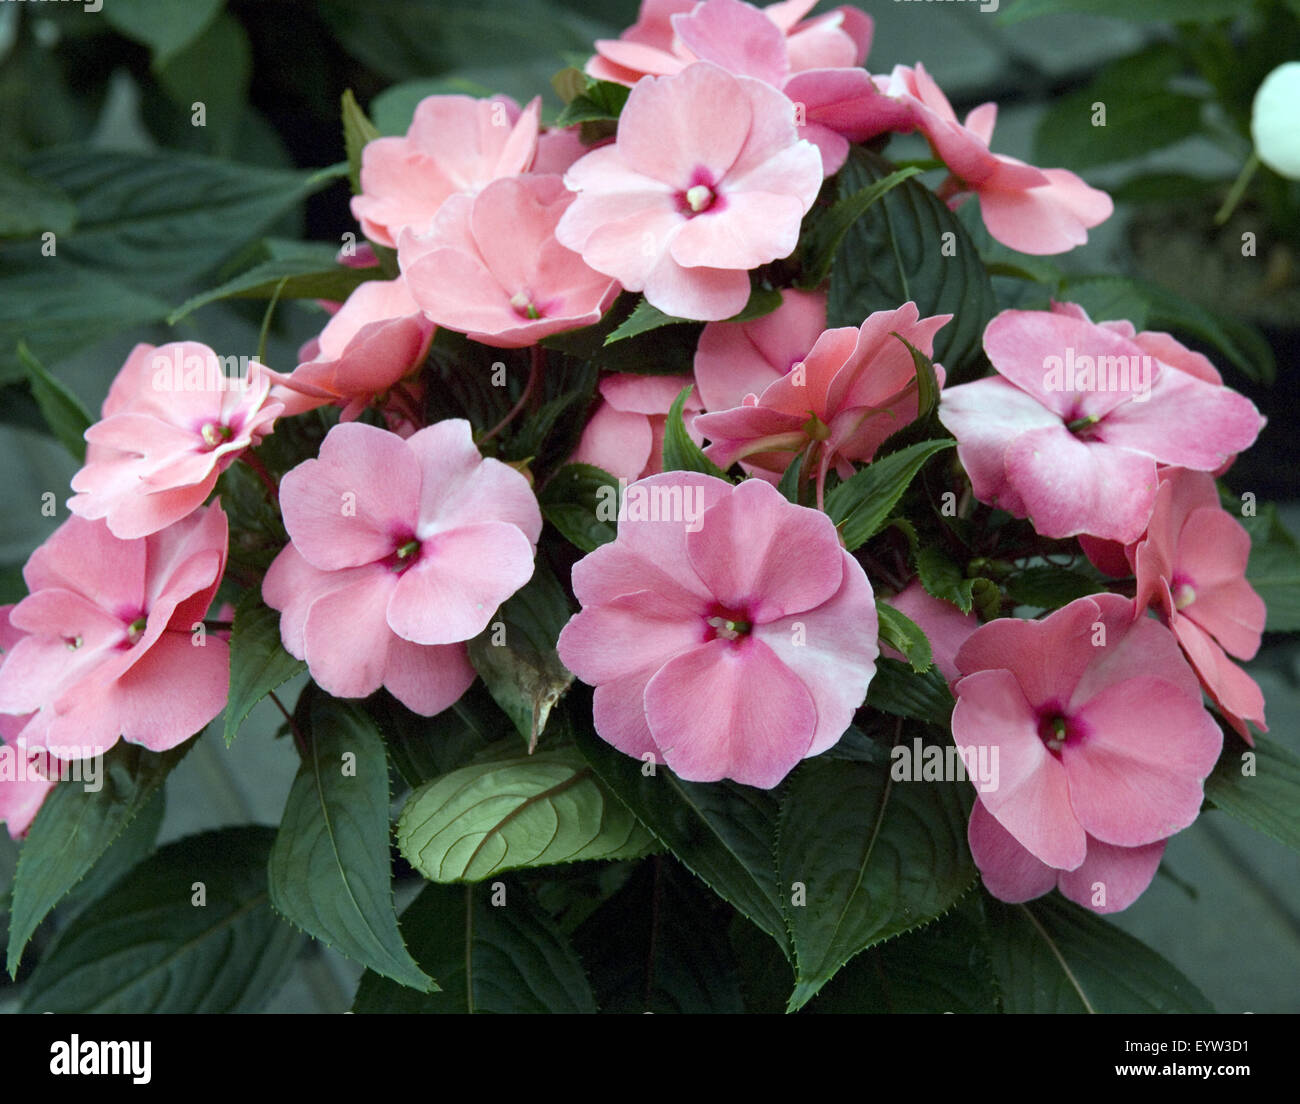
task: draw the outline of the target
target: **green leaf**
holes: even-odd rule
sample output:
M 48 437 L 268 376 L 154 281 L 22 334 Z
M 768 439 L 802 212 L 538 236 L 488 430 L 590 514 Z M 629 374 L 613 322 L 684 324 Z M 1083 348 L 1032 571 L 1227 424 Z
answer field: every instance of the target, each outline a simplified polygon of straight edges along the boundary
M 368 970 L 362 978 L 352 1009 L 353 1013 L 595 1013 L 596 1005 L 580 961 L 565 938 L 523 885 L 502 882 L 487 886 L 456 887 L 428 884 L 401 916 L 402 934 L 424 968 L 442 979 L 441 991 L 424 995 L 398 985 Z
M 1266 630 L 1272 632 L 1287 632 L 1300 630 L 1300 545 L 1279 519 L 1273 504 L 1265 504 L 1256 519 L 1241 518 L 1251 536 L 1252 544 L 1246 574 L 1247 580 L 1266 604 Z
M 286 979 L 303 944 L 301 937 L 271 912 L 266 887 L 266 863 L 274 832 L 267 827 L 245 826 L 206 832 L 168 845 L 143 862 L 62 932 L 29 979 L 24 1012 L 185 1014 L 254 1012 L 260 1010 Z M 201 886 L 203 907 L 195 907 Z
M 154 851 L 165 812 L 166 786 L 158 788 L 145 806 L 130 822 L 84 879 L 74 887 L 60 905 L 60 917 L 69 919 L 90 907 L 141 861 Z
M 778 856 L 783 908 L 793 941 L 796 985 L 788 1010 L 798 1011 L 854 954 L 915 927 L 948 910 L 975 880 L 975 870 L 965 838 L 971 790 L 967 783 L 926 781 L 894 782 L 889 771 L 875 764 L 811 759 L 797 769 L 782 798 L 778 840 Z M 804 886 L 805 899 L 793 896 L 796 885 Z
M 1003 1012 L 1009 1013 L 1207 1013 L 1215 1010 L 1193 984 L 1150 948 L 1084 909 L 1053 895 L 1023 904 L 1008 905 L 987 896 L 985 902 L 990 957 L 997 979 Z
M 30 175 L 63 188 L 77 204 L 80 219 L 72 232 L 58 242 L 59 255 L 97 264 L 152 287 L 169 289 L 181 280 L 191 280 L 208 272 L 244 243 L 260 236 L 286 211 L 342 175 L 342 167 L 303 172 L 269 169 L 192 155 L 112 151 L 82 147 L 63 147 L 39 152 L 26 166 Z
M 567 747 L 509 760 L 471 764 L 430 782 L 410 794 L 397 825 L 397 843 L 409 863 L 433 882 L 480 882 L 506 870 L 588 860 L 636 857 L 644 853 L 653 840 L 629 810 L 608 793 L 576 750 Z
M 663 451 L 663 471 L 691 471 L 727 480 L 726 474 L 706 456 L 700 447 L 690 438 L 685 426 L 684 403 L 694 386 L 690 384 L 681 391 L 673 403 L 668 414 L 664 430 Z
M 167 322 L 172 326 L 199 308 L 213 302 L 228 299 L 270 299 L 278 294 L 278 299 L 319 299 L 342 302 L 362 283 L 384 276 L 380 268 L 354 269 L 338 263 L 335 248 L 328 246 L 315 246 L 303 243 L 299 254 L 262 261 L 215 287 L 191 297 L 168 315 Z
M 366 144 L 380 137 L 380 132 L 360 107 L 351 88 L 344 90 L 341 99 L 343 130 L 349 170 L 349 176 L 354 194 L 361 193 L 360 176 L 363 150 Z
M 969 893 L 948 913 L 925 926 L 874 947 L 852 959 L 822 990 L 807 1008 L 808 1012 L 844 1014 L 879 1013 L 996 1013 L 997 993 L 986 947 L 978 896 Z
M 1234 735 L 1227 737 L 1224 750 L 1216 767 L 1205 783 L 1205 795 L 1217 808 L 1300 853 L 1300 758 L 1284 746 L 1262 736 L 1256 736 L 1254 749 L 1250 749 Z
M 437 987 L 431 978 L 422 972 L 403 945 L 393 904 L 390 875 L 388 767 L 383 745 L 372 720 L 356 707 L 318 693 L 311 698 L 307 756 L 295 778 L 269 860 L 270 899 L 277 912 L 309 934 L 382 975 L 423 992 Z
M 1140 3 L 1133 3 L 1128 0 L 1015 0 L 1014 4 L 1006 9 L 999 18 L 1002 23 L 1012 23 L 1041 15 L 1067 13 L 1112 17 L 1139 22 L 1162 22 L 1193 23 L 1231 19 L 1242 13 L 1241 0 L 1144 0 Z
M 44 917 L 90 872 L 137 815 L 147 806 L 169 773 L 192 746 L 192 740 L 164 753 L 156 753 L 123 741 L 103 756 L 98 765 L 99 775 L 83 774 L 80 786 L 67 777 L 50 792 L 37 815 L 23 845 L 13 889 L 7 955 L 9 974 L 15 976 L 25 946 Z M 99 789 L 91 793 L 86 787 L 96 785 Z
M 622 340 L 640 335 L 663 326 L 685 323 L 691 320 L 668 315 L 651 305 L 647 299 L 639 299 L 630 315 L 605 338 L 604 343 L 607 346 Z
M 935 336 L 933 358 L 945 367 L 950 385 L 965 381 L 982 371 L 982 334 L 996 306 L 992 289 L 978 252 L 961 222 L 931 190 L 911 178 L 893 187 L 847 230 L 831 268 L 828 307 L 828 327 L 859 326 L 875 310 L 896 310 L 901 303 L 914 301 L 922 318 L 940 314 L 955 315 Z M 887 178 L 896 170 L 888 160 L 861 148 L 854 148 L 837 177 L 837 197 L 849 196 Z
M 586 554 L 617 536 L 616 522 L 619 503 L 617 478 L 594 465 L 573 463 L 564 465 L 545 485 L 537 497 L 543 516 L 568 540 Z
M 247 110 L 253 60 L 249 37 L 240 20 L 228 12 L 222 12 L 196 39 L 154 66 L 157 81 L 189 124 L 196 104 L 203 104 L 203 127 L 194 129 L 206 140 L 208 152 L 225 157 L 230 156 L 239 142 Z
M 919 167 L 912 166 L 898 170 L 840 199 L 828 210 L 812 221 L 805 239 L 805 255 L 801 285 L 811 289 L 820 286 L 830 273 L 832 264 L 848 230 L 876 201 L 899 184 L 922 171 Z
M 886 456 L 876 459 L 829 493 L 826 498 L 826 512 L 839 529 L 846 548 L 852 552 L 883 528 L 897 503 L 925 462 L 934 454 L 954 446 L 952 439 L 938 439 L 918 443 Z
M 256 704 L 281 685 L 305 669 L 305 662 L 295 659 L 282 647 L 280 631 L 280 614 L 263 604 L 258 590 L 249 590 L 236 605 L 230 640 L 230 689 L 225 713 L 224 736 L 227 747 L 232 743 L 241 725 Z
M 495 701 L 510 718 L 531 749 L 535 747 L 552 710 L 573 681 L 573 675 L 564 668 L 555 651 L 555 643 L 571 613 L 567 598 L 551 570 L 539 559 L 531 581 L 504 603 L 483 633 L 469 643 L 470 658 Z
M 15 351 L 19 341 L 24 339 L 34 356 L 53 362 L 80 348 L 118 332 L 160 321 L 166 316 L 168 307 L 161 299 L 132 289 L 113 278 L 54 258 L 31 266 L 0 274 L 0 382 L 12 382 L 24 378 L 25 370 Z
M 1008 578 L 1005 585 L 1007 594 L 1017 603 L 1042 609 L 1056 609 L 1078 598 L 1101 592 L 1105 588 L 1094 579 L 1085 574 L 1051 566 L 1039 566 L 1030 568 Z
M 1130 277 L 1104 275 L 1069 278 L 1064 283 L 1060 298 L 1082 305 L 1095 321 L 1127 319 L 1138 329 L 1170 330 L 1212 346 L 1251 379 L 1272 383 L 1276 374 L 1276 363 L 1271 347 L 1250 325 L 1206 309 L 1163 287 Z
M 1105 66 L 1087 87 L 1054 100 L 1040 121 L 1034 139 L 1034 163 L 1078 170 L 1142 156 L 1192 135 L 1200 129 L 1202 100 L 1169 90 L 1168 84 L 1185 65 L 1178 48 L 1162 41 Z M 1093 125 L 1097 104 L 1105 105 L 1105 125 Z
M 778 485 L 778 491 L 792 504 L 800 505 L 799 498 L 799 483 L 802 466 L 803 456 L 797 454 L 789 464 Z
M 899 334 L 893 331 L 891 335 L 902 343 L 908 350 L 914 362 L 917 383 L 918 411 L 915 419 L 916 423 L 924 420 L 937 405 L 940 389 L 933 360 Z
M 918 575 L 923 588 L 933 597 L 953 604 L 964 613 L 970 613 L 972 606 L 972 588 L 976 580 L 965 578 L 959 568 L 942 549 L 934 545 L 927 545 L 918 549 L 915 556 Z
M 386 744 L 390 761 L 408 785 L 414 788 L 462 766 L 490 745 L 510 739 L 513 747 L 513 725 L 496 705 L 481 682 L 477 682 L 450 707 L 430 718 L 413 713 L 385 691 L 366 700 L 365 707 L 374 719 Z
M 71 230 L 76 220 L 76 209 L 59 187 L 35 179 L 13 164 L 0 164 L 0 238 L 25 237 L 51 232 L 60 237 Z
M 84 463 L 86 442 L 83 435 L 93 420 L 79 400 L 32 355 L 25 342 L 19 340 L 17 354 L 26 371 L 34 399 L 51 431 L 75 459 Z
M 876 607 L 879 620 L 879 638 L 905 656 L 914 672 L 920 674 L 929 669 L 933 662 L 930 644 L 924 632 L 904 614 L 882 600 L 876 600 Z
M 922 674 L 915 673 L 908 664 L 888 657 L 877 659 L 877 669 L 868 690 L 866 706 L 894 715 L 914 719 L 945 728 L 949 727 L 954 701 L 943 674 L 934 666 Z
M 642 773 L 648 765 L 619 751 L 582 729 L 575 732 L 575 743 L 600 778 L 678 860 L 777 942 L 787 957 L 791 954 L 789 936 L 782 910 L 782 889 L 777 877 L 775 854 L 778 806 L 774 793 L 726 781 L 708 784 L 684 782 L 662 765 L 655 766 L 651 774 Z
M 580 123 L 605 120 L 617 121 L 632 89 L 613 82 L 594 79 L 589 77 L 583 90 L 567 103 L 554 125 L 561 128 Z
M 188 0 L 181 4 L 159 4 L 154 0 L 111 0 L 104 7 L 103 16 L 115 30 L 152 49 L 154 65 L 159 65 L 171 55 L 177 53 L 200 36 L 222 9 L 225 0 Z
M 603 1013 L 733 1014 L 745 1011 L 738 983 L 738 967 L 728 934 L 735 913 L 672 859 L 658 858 L 640 865 L 625 886 L 599 907 L 574 933 L 574 944 L 589 972 Z

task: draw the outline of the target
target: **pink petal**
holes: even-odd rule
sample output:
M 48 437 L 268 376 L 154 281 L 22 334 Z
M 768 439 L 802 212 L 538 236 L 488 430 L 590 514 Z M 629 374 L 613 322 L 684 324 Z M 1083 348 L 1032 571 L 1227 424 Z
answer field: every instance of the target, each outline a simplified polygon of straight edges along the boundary
M 591 685 L 601 685 L 645 670 L 651 675 L 672 658 L 707 641 L 705 611 L 698 602 L 684 603 L 651 591 L 642 591 L 619 597 L 606 604 L 585 608 L 572 618 L 561 632 L 557 645 L 561 662 L 581 680 Z
M 1061 873 L 1059 881 L 1060 892 L 1070 900 L 1097 913 L 1105 914 L 1124 910 L 1143 893 L 1153 880 L 1166 846 L 1165 840 L 1138 847 L 1118 847 L 1090 837 L 1088 841 L 1088 854 L 1083 864 L 1074 871 Z M 1104 904 L 1094 904 L 1099 889 L 1104 895 Z
M 1051 891 L 1057 883 L 1058 871 L 1038 859 L 1018 842 L 984 807 L 979 799 L 974 802 L 968 827 L 968 842 L 985 888 L 997 898 L 1010 903 L 1018 903 L 1039 897 Z
M 469 660 L 466 645 L 426 646 L 411 643 L 396 636 L 391 635 L 384 674 L 384 686 L 406 707 L 423 716 L 433 716 L 454 704 L 478 677 Z

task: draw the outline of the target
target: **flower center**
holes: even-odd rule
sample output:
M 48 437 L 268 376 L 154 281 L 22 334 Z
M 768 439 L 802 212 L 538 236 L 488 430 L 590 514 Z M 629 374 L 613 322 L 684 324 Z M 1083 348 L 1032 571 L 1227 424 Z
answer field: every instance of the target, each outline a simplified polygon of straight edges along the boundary
M 1071 736 L 1070 728 L 1065 717 L 1059 713 L 1048 713 L 1039 720 L 1039 735 L 1050 753 L 1059 756 Z
M 230 427 L 222 424 L 209 422 L 203 425 L 200 431 L 200 435 L 209 448 L 215 448 L 231 439 L 233 433 Z
M 721 639 L 736 641 L 745 637 L 752 631 L 753 623 L 747 611 L 728 609 L 716 603 L 704 618 L 707 629 L 706 640 Z
M 69 637 L 65 638 L 65 645 L 70 651 L 74 651 L 80 648 L 83 642 L 83 638 L 80 634 L 73 637 Z
M 527 293 L 520 291 L 510 298 L 510 304 L 516 313 L 531 320 L 535 320 L 542 317 L 541 312 Z
M 1086 415 L 1069 422 L 1066 427 L 1069 432 L 1077 437 L 1086 439 L 1090 436 L 1093 429 L 1098 423 L 1100 419 L 1097 415 Z
M 403 571 L 418 559 L 421 543 L 418 539 L 413 536 L 396 547 L 388 562 L 388 566 L 395 572 Z
M 132 645 L 136 644 L 144 633 L 147 625 L 147 617 L 142 615 L 129 624 L 127 628 L 127 642 Z
M 1172 591 L 1173 602 L 1176 610 L 1182 610 L 1196 602 L 1197 594 L 1193 585 L 1187 581 L 1178 581 Z
M 686 190 L 685 197 L 686 203 L 692 212 L 697 214 L 707 210 L 711 207 L 715 199 L 715 194 L 711 187 L 704 184 L 696 184 Z

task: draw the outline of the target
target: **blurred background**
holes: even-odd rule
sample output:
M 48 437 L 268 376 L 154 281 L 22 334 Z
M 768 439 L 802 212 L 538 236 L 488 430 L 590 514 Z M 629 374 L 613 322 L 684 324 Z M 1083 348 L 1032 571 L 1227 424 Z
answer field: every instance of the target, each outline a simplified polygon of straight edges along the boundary
M 248 205 L 222 231 L 229 248 L 186 251 L 181 241 L 164 264 L 130 226 L 96 225 L 93 198 L 114 180 L 61 178 L 58 150 L 71 144 L 106 151 L 168 151 L 250 166 L 246 176 L 323 167 L 345 160 L 338 100 L 350 88 L 383 133 L 402 133 L 419 98 L 435 92 L 506 93 L 523 102 L 540 93 L 552 119 L 561 106 L 549 83 L 555 71 L 585 62 L 595 38 L 614 37 L 636 19 L 636 3 L 615 0 L 107 0 L 97 13 L 78 3 L 0 3 L 0 490 L 0 602 L 21 597 L 21 563 L 61 520 L 75 463 L 54 439 L 32 428 L 37 414 L 12 358 L 20 336 L 93 413 L 133 344 L 191 338 L 236 355 L 256 351 L 264 303 L 229 301 L 202 306 L 172 328 L 161 322 L 172 308 L 249 264 L 253 242 L 310 240 L 334 249 L 353 231 L 346 179 L 312 191 L 302 203 Z M 1053 261 L 1070 273 L 1122 274 L 1174 290 L 1217 313 L 1241 354 L 1231 362 L 1207 347 L 1229 384 L 1248 394 L 1271 420 L 1259 443 L 1227 476 L 1231 489 L 1276 505 L 1293 532 L 1300 532 L 1300 469 L 1293 411 L 1300 322 L 1300 207 L 1295 188 L 1276 178 L 1256 180 L 1222 227 L 1213 218 L 1250 151 L 1245 129 L 1253 89 L 1276 63 L 1300 58 L 1300 2 L 1234 0 L 1003 0 L 997 13 L 976 4 L 861 0 L 877 27 L 867 66 L 873 73 L 922 60 L 961 114 L 987 99 L 1001 105 L 993 149 L 1046 167 L 1065 166 L 1117 196 L 1117 214 L 1080 249 Z M 1300 1012 L 1300 856 L 1220 814 L 1209 814 L 1171 841 L 1157 882 L 1116 923 L 1169 958 L 1224 1012 Z M 169 781 L 162 841 L 227 823 L 278 823 L 298 759 L 288 741 L 273 738 L 280 716 L 264 701 L 227 751 L 217 733 L 205 733 Z M 1272 737 L 1300 751 L 1300 642 L 1271 633 L 1249 671 L 1264 688 Z M 312 950 L 270 1010 L 340 1012 L 349 1006 L 359 969 L 327 950 Z M 326 317 L 309 302 L 280 307 L 268 339 L 268 364 L 286 372 Z M 48 225 L 65 228 L 56 258 L 41 258 L 39 240 L 15 239 L 16 210 L 37 202 Z M 201 180 L 175 195 L 177 215 L 206 202 Z M 17 850 L 0 831 L 0 887 L 8 883 Z M 1209 21 L 1176 27 L 1159 19 L 1195 9 Z M 890 156 L 923 156 L 925 147 L 900 139 Z M 999 280 L 1003 306 L 1015 301 L 1021 281 Z M 1104 132 L 1089 121 L 1098 101 L 1110 114 Z M 40 500 L 50 490 L 59 504 L 58 516 L 43 515 Z M 1243 259 L 1243 234 L 1255 234 L 1256 253 Z M 0 980 L 0 1009 L 13 1006 L 12 991 Z M 157 214 L 157 194 L 139 197 Z M 68 200 L 82 209 L 73 226 Z

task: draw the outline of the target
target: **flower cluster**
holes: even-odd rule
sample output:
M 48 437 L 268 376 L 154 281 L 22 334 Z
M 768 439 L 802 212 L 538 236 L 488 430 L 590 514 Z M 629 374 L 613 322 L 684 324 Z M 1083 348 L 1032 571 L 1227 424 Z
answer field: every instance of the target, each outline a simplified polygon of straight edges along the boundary
M 327 695 L 362 700 L 382 690 L 424 718 L 451 708 L 484 671 L 471 643 L 499 626 L 497 610 L 545 574 L 558 576 L 569 619 L 542 649 L 593 690 L 589 714 L 569 717 L 621 752 L 687 780 L 777 788 L 804 759 L 830 751 L 855 723 L 876 739 L 872 716 L 914 714 L 868 697 L 885 665 L 934 663 L 955 700 L 950 734 L 963 754 L 997 749 L 1001 776 L 975 795 L 968 846 L 992 894 L 1019 902 L 1052 890 L 1101 913 L 1127 907 L 1150 882 L 1168 839 L 1195 820 L 1224 739 L 1220 719 L 1248 741 L 1266 725 L 1261 691 L 1238 664 L 1258 650 L 1266 611 L 1244 575 L 1251 541 L 1220 501 L 1215 481 L 1258 436 L 1264 420 L 1201 353 L 1124 321 L 1094 322 L 1078 304 L 1001 311 L 982 332 L 991 376 L 932 362 L 970 303 L 876 302 L 832 321 L 826 273 L 807 258 L 843 168 L 865 142 L 917 131 L 947 171 L 934 193 L 951 207 L 973 196 L 991 236 L 1025 254 L 1063 253 L 1112 213 L 1110 199 L 1064 169 L 1040 169 L 991 150 L 996 106 L 977 106 L 962 123 L 921 63 L 876 76 L 865 69 L 873 22 L 851 6 L 811 18 L 806 0 L 756 7 L 738 0 L 647 0 L 634 27 L 596 45 L 583 79 L 617 105 L 607 115 L 543 129 L 539 104 L 441 94 L 421 101 L 406 133 L 365 144 L 352 211 L 371 244 L 339 258 L 355 284 L 293 366 L 239 365 L 192 341 L 132 350 L 91 429 L 66 520 L 26 564 L 27 598 L 0 611 L 0 738 L 54 759 L 102 754 L 121 739 L 158 751 L 179 745 L 222 712 L 230 683 L 226 620 L 208 617 L 219 598 L 257 600 L 279 614 L 279 641 Z M 454 387 L 479 369 L 430 355 L 479 347 L 530 366 L 529 384 L 489 419 Z M 998 580 L 1068 555 L 1093 591 L 1026 617 Z M 266 531 L 233 534 L 264 552 L 225 577 L 236 550 L 221 499 L 239 461 L 263 483 Z M 634 312 L 690 337 L 689 359 L 657 364 L 654 330 L 617 365 L 602 359 Z M 53 782 L 0 782 L 0 816 L 21 835 Z M 616 518 L 589 501 L 557 503 L 567 477 L 618 486 Z M 918 443 L 936 458 L 913 487 L 896 459 Z M 926 551 L 961 561 L 938 583 Z M 604 530 L 565 525 L 576 509 Z

